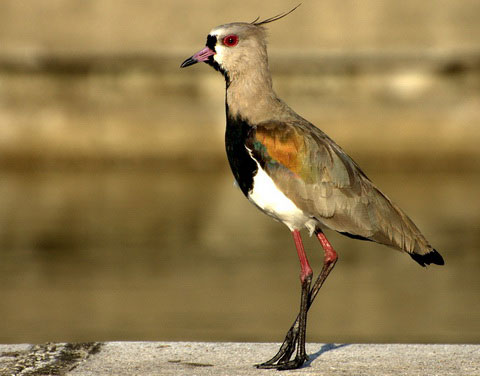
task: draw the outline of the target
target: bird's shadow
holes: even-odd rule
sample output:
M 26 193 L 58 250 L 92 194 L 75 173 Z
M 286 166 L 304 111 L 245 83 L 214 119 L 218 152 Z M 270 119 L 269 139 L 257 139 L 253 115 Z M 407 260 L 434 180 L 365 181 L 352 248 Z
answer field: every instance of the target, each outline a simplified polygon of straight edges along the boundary
M 347 346 L 351 345 L 349 344 L 340 344 L 326 343 L 328 344 L 323 344 L 320 349 L 316 352 L 312 354 L 309 355 L 309 359 L 305 364 L 308 368 L 313 361 L 326 352 L 338 349 Z

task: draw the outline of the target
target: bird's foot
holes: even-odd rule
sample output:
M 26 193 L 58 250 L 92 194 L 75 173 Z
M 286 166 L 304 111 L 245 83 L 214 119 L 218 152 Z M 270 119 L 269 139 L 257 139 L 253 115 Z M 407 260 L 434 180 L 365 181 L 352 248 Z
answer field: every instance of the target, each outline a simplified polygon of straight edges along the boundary
M 278 368 L 280 364 L 284 364 L 289 362 L 292 355 L 295 350 L 298 337 L 298 327 L 296 326 L 297 322 L 295 322 L 289 330 L 286 335 L 285 339 L 276 355 L 269 360 L 263 363 L 255 365 L 257 368 L 268 369 L 274 368 Z
M 297 355 L 294 359 L 284 363 L 279 364 L 277 368 L 277 370 L 284 370 L 297 369 L 303 366 L 304 363 L 309 359 L 307 355 L 303 356 L 304 357 L 300 356 Z
M 255 365 L 257 368 L 264 369 L 271 369 L 284 370 L 295 369 L 299 368 L 308 360 L 308 356 L 302 351 L 296 355 L 294 359 L 290 360 L 290 359 L 296 348 L 296 344 L 298 336 L 298 332 L 292 327 L 287 336 L 278 353 L 271 359 L 263 363 Z
M 261 364 L 257 364 L 256 367 L 262 369 L 269 369 L 286 370 L 297 369 L 303 366 L 303 365 L 307 360 L 308 362 L 308 357 L 307 355 L 303 356 L 299 356 L 297 355 L 294 359 L 290 360 L 280 360 L 276 362 L 272 363 L 270 363 L 270 361 L 265 362 Z
M 271 359 L 265 362 L 260 364 L 256 364 L 255 367 L 261 369 L 277 369 L 281 365 L 289 362 L 291 354 L 294 350 L 284 352 L 283 353 L 282 348 L 279 353 Z

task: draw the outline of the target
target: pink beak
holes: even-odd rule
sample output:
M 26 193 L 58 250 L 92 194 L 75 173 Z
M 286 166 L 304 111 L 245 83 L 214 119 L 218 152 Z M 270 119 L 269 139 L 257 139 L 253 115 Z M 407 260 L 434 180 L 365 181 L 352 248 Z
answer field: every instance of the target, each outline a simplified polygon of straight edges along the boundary
M 180 67 L 183 68 L 195 64 L 199 62 L 203 62 L 207 61 L 209 57 L 216 54 L 216 52 L 212 50 L 208 47 L 206 47 L 201 50 L 183 62 Z

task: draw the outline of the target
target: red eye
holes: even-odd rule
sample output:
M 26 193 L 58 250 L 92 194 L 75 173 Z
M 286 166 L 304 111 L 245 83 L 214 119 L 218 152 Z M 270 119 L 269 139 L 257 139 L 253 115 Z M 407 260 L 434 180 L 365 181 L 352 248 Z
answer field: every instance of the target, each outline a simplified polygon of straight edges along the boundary
M 238 44 L 239 39 L 237 35 L 232 34 L 230 35 L 229 35 L 224 38 L 223 39 L 223 44 L 229 47 L 232 47 Z

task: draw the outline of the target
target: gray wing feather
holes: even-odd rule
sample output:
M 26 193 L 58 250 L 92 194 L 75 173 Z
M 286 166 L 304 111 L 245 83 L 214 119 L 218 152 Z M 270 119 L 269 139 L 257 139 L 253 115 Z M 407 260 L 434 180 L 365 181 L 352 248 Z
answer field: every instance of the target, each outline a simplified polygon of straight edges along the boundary
M 411 253 L 425 254 L 433 250 L 416 226 L 405 213 L 386 196 L 372 183 L 359 167 L 338 145 L 319 129 L 305 121 L 291 124 L 285 123 L 280 127 L 269 127 L 270 136 L 274 137 L 275 128 L 280 131 L 301 133 L 304 145 L 299 145 L 297 158 L 302 158 L 302 173 L 294 175 L 281 163 L 264 165 L 266 172 L 273 176 L 277 186 L 300 208 L 328 228 L 344 233 L 365 238 Z M 262 125 L 258 125 L 257 130 L 261 130 Z

